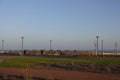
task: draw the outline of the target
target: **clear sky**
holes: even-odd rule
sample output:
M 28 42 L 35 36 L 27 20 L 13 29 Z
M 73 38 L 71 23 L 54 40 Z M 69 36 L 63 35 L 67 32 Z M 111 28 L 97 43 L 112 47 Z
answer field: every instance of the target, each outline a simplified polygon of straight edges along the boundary
M 115 47 L 115 42 L 117 41 L 119 49 L 120 49 L 120 0 L 0 0 L 0 41 L 1 39 L 0 45 L 2 45 L 2 40 L 5 40 L 5 49 L 13 49 L 11 50 L 17 49 L 21 49 L 21 36 L 24 36 L 24 48 L 27 49 L 49 49 L 49 41 L 52 40 L 52 48 L 55 49 L 66 49 L 93 50 L 96 37 L 98 34 L 100 36 L 99 41 L 99 45 L 100 43 L 101 45 L 101 40 L 104 40 L 104 49 L 114 49 Z M 101 50 L 100 46 L 100 44 L 99 47 Z

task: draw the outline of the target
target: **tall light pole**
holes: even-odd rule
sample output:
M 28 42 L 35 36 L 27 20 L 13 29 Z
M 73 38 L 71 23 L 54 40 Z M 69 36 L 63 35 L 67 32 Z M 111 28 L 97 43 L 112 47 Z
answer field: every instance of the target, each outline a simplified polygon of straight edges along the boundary
M 94 45 L 95 49 L 95 53 L 97 53 L 96 50 L 97 52 L 96 47 L 96 39 Z
M 23 49 L 24 44 L 23 46 L 23 41 L 24 37 L 21 37 L 22 43 L 21 50 L 23 51 L 21 51 L 23 55 L 23 53 L 24 47 Z
M 50 40 L 50 51 L 52 48 L 52 40 Z
M 103 55 L 103 40 L 101 40 L 101 45 L 102 53 Z
M 98 40 L 99 36 L 96 36 L 97 40 L 96 47 L 96 53 L 98 56 Z
M 118 53 L 118 46 L 117 42 L 115 42 L 115 46 L 116 56 Z
M 4 51 L 4 40 L 2 40 L 2 51 Z

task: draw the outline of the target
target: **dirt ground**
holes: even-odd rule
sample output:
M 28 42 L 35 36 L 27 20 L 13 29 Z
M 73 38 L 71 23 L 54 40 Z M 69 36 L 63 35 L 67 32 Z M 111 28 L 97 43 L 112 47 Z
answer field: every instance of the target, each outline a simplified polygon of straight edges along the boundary
M 120 80 L 120 75 L 118 74 L 119 75 L 115 74 L 102 74 L 96 73 L 84 72 L 70 71 L 55 70 L 43 69 L 25 69 L 11 68 L 4 68 L 0 67 L 0 75 L 5 75 L 3 76 L 10 75 L 23 76 L 27 76 L 39 78 L 43 78 L 52 79 L 52 78 L 60 80 Z

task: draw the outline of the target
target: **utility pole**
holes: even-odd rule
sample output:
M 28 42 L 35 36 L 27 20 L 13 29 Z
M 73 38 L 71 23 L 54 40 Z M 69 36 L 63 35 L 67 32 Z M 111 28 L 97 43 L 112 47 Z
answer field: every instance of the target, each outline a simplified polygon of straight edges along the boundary
M 50 50 L 52 50 L 52 40 L 50 40 Z
M 4 40 L 2 40 L 2 51 L 4 51 Z
M 97 40 L 96 47 L 96 53 L 98 56 L 98 40 L 99 36 L 96 36 Z
M 21 51 L 23 55 L 23 53 L 24 47 L 23 49 L 24 44 L 23 46 L 23 41 L 24 37 L 21 37 L 22 43 L 21 50 L 23 51 Z
M 102 54 L 103 56 L 103 40 L 101 40 L 101 44 Z

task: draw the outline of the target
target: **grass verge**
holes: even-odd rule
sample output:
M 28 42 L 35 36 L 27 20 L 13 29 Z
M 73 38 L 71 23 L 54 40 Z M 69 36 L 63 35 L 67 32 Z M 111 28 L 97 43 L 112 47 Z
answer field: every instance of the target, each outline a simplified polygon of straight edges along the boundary
M 0 62 L 0 67 L 8 67 L 23 68 L 29 68 L 36 64 L 57 64 L 55 63 L 60 64 L 62 64 L 60 63 L 65 64 L 73 63 L 76 64 L 96 64 L 103 65 L 101 64 L 106 65 L 120 65 L 120 58 L 108 59 L 99 58 L 97 59 L 98 58 L 83 59 L 76 58 L 72 59 L 62 58 L 10 58 L 8 59 L 7 59 L 1 63 Z

